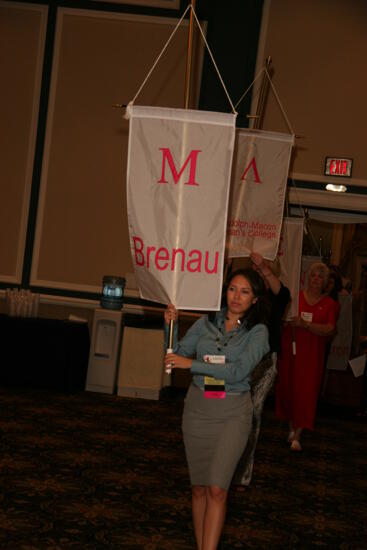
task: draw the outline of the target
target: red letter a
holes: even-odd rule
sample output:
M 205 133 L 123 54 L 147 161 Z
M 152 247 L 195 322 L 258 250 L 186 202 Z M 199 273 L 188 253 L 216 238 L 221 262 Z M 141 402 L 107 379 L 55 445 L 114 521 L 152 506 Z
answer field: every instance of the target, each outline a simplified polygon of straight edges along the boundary
M 256 163 L 255 157 L 253 157 L 251 161 L 244 171 L 243 176 L 242 174 L 241 180 L 245 180 L 246 175 L 249 169 L 252 167 L 254 174 L 254 181 L 259 184 L 261 183 L 258 172 L 257 168 Z

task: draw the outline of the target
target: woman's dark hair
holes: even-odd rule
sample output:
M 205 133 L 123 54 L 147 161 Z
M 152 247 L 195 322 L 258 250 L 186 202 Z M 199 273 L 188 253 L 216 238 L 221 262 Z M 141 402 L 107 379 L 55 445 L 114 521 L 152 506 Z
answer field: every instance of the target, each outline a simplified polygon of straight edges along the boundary
M 226 293 L 233 279 L 238 276 L 242 276 L 247 279 L 250 284 L 253 293 L 257 300 L 245 313 L 243 317 L 247 329 L 249 330 L 258 323 L 268 324 L 270 311 L 270 304 L 266 287 L 262 278 L 258 273 L 258 272 L 251 268 L 247 268 L 243 269 L 240 269 L 230 274 L 223 288 L 223 292 L 222 296 L 224 300 L 224 304 L 226 304 Z

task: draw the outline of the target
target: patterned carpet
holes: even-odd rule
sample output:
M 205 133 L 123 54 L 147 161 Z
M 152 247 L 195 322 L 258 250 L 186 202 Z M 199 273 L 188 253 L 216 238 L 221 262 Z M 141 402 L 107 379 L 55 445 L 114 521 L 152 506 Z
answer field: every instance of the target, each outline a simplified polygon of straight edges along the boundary
M 0 549 L 28 550 L 103 549 L 191 550 L 195 549 L 191 519 L 190 491 L 180 428 L 183 394 L 167 395 L 158 402 L 87 393 L 71 395 L 41 391 L 1 389 L 0 393 L 1 454 L 0 459 Z M 304 435 L 304 452 L 291 454 L 286 443 L 286 427 L 275 420 L 272 403 L 268 403 L 263 418 L 263 427 L 257 451 L 253 483 L 243 494 L 232 490 L 229 496 L 228 515 L 221 548 L 228 550 L 240 548 L 257 549 L 367 549 L 367 423 L 355 419 L 351 412 L 323 410 L 319 415 L 317 432 Z

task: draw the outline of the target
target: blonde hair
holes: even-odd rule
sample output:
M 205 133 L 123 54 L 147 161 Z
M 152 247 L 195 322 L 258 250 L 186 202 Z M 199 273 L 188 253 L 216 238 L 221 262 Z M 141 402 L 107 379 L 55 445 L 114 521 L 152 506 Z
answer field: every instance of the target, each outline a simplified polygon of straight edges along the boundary
M 310 266 L 308 270 L 308 279 L 312 273 L 316 271 L 317 271 L 323 274 L 324 278 L 324 283 L 323 288 L 324 290 L 326 286 L 328 281 L 329 275 L 329 269 L 327 265 L 322 262 L 315 262 L 310 265 Z

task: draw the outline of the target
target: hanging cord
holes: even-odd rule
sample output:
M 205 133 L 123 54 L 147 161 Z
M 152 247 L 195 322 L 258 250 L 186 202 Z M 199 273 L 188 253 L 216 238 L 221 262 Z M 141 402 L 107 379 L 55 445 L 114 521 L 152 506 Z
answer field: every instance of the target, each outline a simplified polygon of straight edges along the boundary
M 285 119 L 288 126 L 288 128 L 293 135 L 295 134 L 289 120 L 287 115 L 283 107 L 279 97 L 276 91 L 274 84 L 273 84 L 267 69 L 266 70 L 266 66 L 264 69 L 268 79 L 269 83 L 278 102 L 278 104 Z
M 218 76 L 232 109 L 233 114 L 238 114 L 235 107 L 232 102 L 219 70 L 213 56 L 201 27 L 195 12 L 194 8 L 192 6 L 192 11 L 195 19 L 206 47 L 210 56 Z
M 252 87 L 258 79 L 263 73 L 265 69 L 263 68 L 262 68 L 253 81 L 235 105 L 235 108 L 237 108 L 239 104 L 240 104 L 247 94 Z
M 283 107 L 278 94 L 272 81 L 268 71 L 264 66 L 259 73 L 258 73 L 253 81 L 235 105 L 235 109 L 240 104 L 259 77 L 265 72 L 266 75 L 275 97 L 277 101 L 285 120 L 289 130 L 292 135 L 295 135 L 294 131 L 291 125 L 287 115 Z
M 181 24 L 183 20 L 189 9 L 191 9 L 205 44 L 217 73 L 221 83 L 223 87 L 232 109 L 233 114 L 237 114 L 237 113 L 229 95 L 213 56 L 199 22 L 194 9 L 192 5 L 189 4 L 183 14 L 162 50 L 152 66 L 140 87 L 134 97 L 129 103 L 128 105 L 133 105 L 136 99 L 145 85 L 162 56 L 172 39 L 178 28 Z
M 308 214 L 306 214 L 306 210 L 299 199 L 298 190 L 293 178 L 290 178 L 291 184 L 293 185 L 297 199 L 299 208 L 301 209 L 303 214 L 303 218 L 305 222 L 305 230 L 306 234 L 310 235 L 310 237 L 316 250 L 319 250 L 319 248 L 315 238 L 307 222 L 308 220 Z
M 153 65 L 149 71 L 140 87 L 134 97 L 129 103 L 129 106 L 133 104 L 143 88 L 150 77 L 152 73 L 162 56 L 182 22 L 191 5 L 188 5 L 181 18 L 174 29 L 159 55 Z

